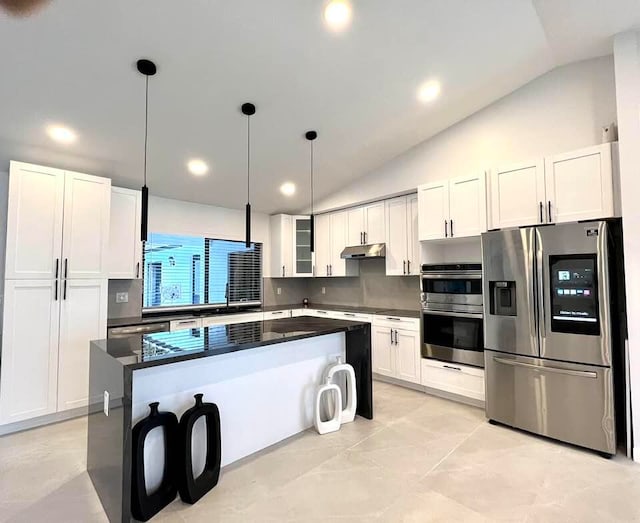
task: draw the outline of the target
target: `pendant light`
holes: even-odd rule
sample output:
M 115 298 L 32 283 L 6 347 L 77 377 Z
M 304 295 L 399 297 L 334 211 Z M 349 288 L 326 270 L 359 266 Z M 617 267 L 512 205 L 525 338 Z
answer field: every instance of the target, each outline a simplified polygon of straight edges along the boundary
M 246 235 L 245 244 L 246 248 L 250 248 L 251 244 L 251 216 L 250 193 L 250 124 L 251 116 L 255 114 L 256 108 L 254 104 L 250 103 L 244 103 L 241 107 L 242 112 L 247 118 L 247 192 L 246 215 L 245 219 L 246 229 Z
M 141 59 L 137 61 L 137 68 L 140 73 L 145 76 L 145 121 L 144 144 L 144 181 L 142 189 L 141 224 L 141 241 L 146 243 L 148 235 L 148 198 L 147 175 L 147 160 L 148 138 L 148 95 L 149 77 L 155 75 L 157 70 L 156 65 L 151 61 L 147 59 Z
M 305 133 L 305 138 L 310 142 L 310 183 L 311 203 L 310 226 L 310 252 L 313 253 L 315 244 L 315 221 L 313 204 L 314 206 L 314 186 L 313 182 L 314 168 L 314 153 L 313 142 L 317 137 L 317 131 L 312 130 Z

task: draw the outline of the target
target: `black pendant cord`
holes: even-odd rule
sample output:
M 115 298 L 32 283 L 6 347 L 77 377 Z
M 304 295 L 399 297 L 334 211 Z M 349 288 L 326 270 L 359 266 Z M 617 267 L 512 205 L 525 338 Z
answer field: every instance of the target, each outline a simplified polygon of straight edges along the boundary
M 315 227 L 314 204 L 314 147 L 313 143 L 317 136 L 317 131 L 309 131 L 305 133 L 305 137 L 310 143 L 310 185 L 311 203 L 310 208 L 311 212 L 310 217 L 310 252 L 314 254 L 315 248 Z
M 251 217 L 250 194 L 250 152 L 251 148 L 250 137 L 250 126 L 251 116 L 247 114 L 247 192 L 246 215 L 245 220 L 246 226 L 246 230 L 245 247 L 250 249 L 251 243 Z
M 245 248 L 251 248 L 251 216 L 250 193 L 250 169 L 251 165 L 250 161 L 251 151 L 251 144 L 250 137 L 251 133 L 250 120 L 252 115 L 255 114 L 256 109 L 254 104 L 250 103 L 244 103 L 241 108 L 242 113 L 247 116 L 247 194 L 246 215 L 245 219 L 246 229 Z
M 145 75 L 145 122 L 144 127 L 145 131 L 144 136 L 144 150 L 143 173 L 142 201 L 141 216 L 141 241 L 146 242 L 148 238 L 148 198 L 147 175 L 148 134 L 148 98 L 149 76 Z
M 148 198 L 149 196 L 147 184 L 147 166 L 148 144 L 148 110 L 149 88 L 149 77 L 155 75 L 157 71 L 156 65 L 152 61 L 145 59 L 139 59 L 136 64 L 138 72 L 145 76 L 145 112 L 144 135 L 144 151 L 143 174 L 143 186 L 141 192 L 141 241 L 146 243 L 148 236 Z

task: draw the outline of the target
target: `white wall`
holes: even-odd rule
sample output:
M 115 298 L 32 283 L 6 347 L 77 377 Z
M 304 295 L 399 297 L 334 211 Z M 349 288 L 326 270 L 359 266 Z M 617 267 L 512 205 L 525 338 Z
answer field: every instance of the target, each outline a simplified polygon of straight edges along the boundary
M 5 254 L 7 217 L 8 187 L 8 172 L 0 172 L 0 342 L 1 344 L 3 314 L 4 294 L 4 280 Z
M 640 33 L 630 32 L 616 36 L 614 44 L 617 107 L 619 131 L 620 166 L 620 175 L 624 237 L 624 243 L 627 313 L 628 321 L 630 382 L 632 397 L 632 405 L 636 410 L 633 422 L 635 444 L 634 459 L 640 462 L 640 323 L 636 320 L 640 315 L 640 296 L 637 291 L 640 287 L 640 209 L 638 202 L 640 191 Z
M 328 210 L 411 190 L 423 183 L 463 175 L 488 168 L 492 166 L 565 151 L 600 143 L 602 126 L 615 121 L 616 114 L 613 57 L 604 57 L 560 67 L 542 76 L 432 138 L 423 142 L 319 203 L 316 210 Z M 445 90 L 437 103 L 447 103 Z
M 244 210 L 231 209 L 200 204 L 165 198 L 150 196 L 149 203 L 149 231 L 152 232 L 198 236 L 205 236 L 215 238 L 234 240 L 245 240 L 245 214 Z M 269 216 L 261 213 L 252 213 L 252 241 L 263 243 L 263 275 L 270 275 L 269 224 Z

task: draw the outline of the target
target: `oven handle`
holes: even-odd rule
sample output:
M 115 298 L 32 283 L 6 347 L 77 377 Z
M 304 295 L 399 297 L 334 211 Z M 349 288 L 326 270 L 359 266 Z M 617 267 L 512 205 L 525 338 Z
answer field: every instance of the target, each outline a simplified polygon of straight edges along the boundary
M 428 273 L 422 273 L 422 279 L 467 279 L 478 280 L 482 279 L 482 272 L 478 273 L 468 274 L 454 273 L 440 273 L 436 274 Z
M 597 373 L 592 371 L 583 371 L 553 367 L 541 366 L 506 358 L 494 357 L 494 361 L 505 365 L 529 368 L 537 371 L 563 374 L 572 376 L 592 378 L 597 378 Z
M 428 310 L 422 310 L 423 315 L 449 316 L 456 317 L 475 319 L 483 319 L 483 313 L 463 312 L 446 311 Z

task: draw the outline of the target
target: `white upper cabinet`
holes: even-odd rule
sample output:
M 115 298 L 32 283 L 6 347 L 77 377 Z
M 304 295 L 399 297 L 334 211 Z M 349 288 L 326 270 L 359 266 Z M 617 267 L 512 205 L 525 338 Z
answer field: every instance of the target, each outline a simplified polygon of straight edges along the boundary
M 472 175 L 449 180 L 449 237 L 455 238 L 481 235 L 487 229 L 486 190 L 485 173 Z
M 108 260 L 111 183 L 109 179 L 68 171 L 65 174 L 65 201 L 64 208 L 63 241 L 64 277 L 69 278 L 108 278 Z
M 447 180 L 442 182 L 425 184 L 418 187 L 419 230 L 419 240 L 428 240 L 445 238 L 445 233 L 448 237 L 449 203 L 449 184 Z
M 421 267 L 420 266 L 420 247 L 418 235 L 419 222 L 418 205 L 418 197 L 416 193 L 407 197 L 408 241 L 408 261 L 409 265 L 408 270 L 408 275 L 416 275 L 420 274 Z
M 491 170 L 491 209 L 490 226 L 493 229 L 552 223 L 558 223 L 611 217 L 615 215 L 612 145 L 608 143 L 552 156 L 536 161 Z
M 106 278 L 108 274 L 108 255 L 111 183 L 109 179 L 11 161 L 8 207 L 7 250 L 7 267 L 5 279 L 26 279 L 55 278 L 61 274 L 69 278 Z
M 350 209 L 347 212 L 347 242 L 345 246 L 361 245 L 385 242 L 385 202 L 382 201 L 367 205 Z
M 314 276 L 329 276 L 329 268 L 331 257 L 330 221 L 330 214 L 321 214 L 314 217 L 315 250 L 314 251 Z
M 112 187 L 111 192 L 109 248 L 109 279 L 132 279 L 141 278 L 142 244 L 140 235 L 141 229 L 141 191 L 116 187 Z
M 385 262 L 387 275 L 412 275 L 419 274 L 420 270 L 418 230 L 418 199 L 417 194 L 392 199 L 385 201 L 386 233 L 386 251 Z
M 292 276 L 293 248 L 292 244 L 293 240 L 292 229 L 292 218 L 290 215 L 280 214 L 270 217 L 271 253 L 271 277 L 288 277 Z
M 486 182 L 484 172 L 440 182 L 422 185 L 418 189 L 419 240 L 447 239 L 460 237 L 477 236 L 486 230 L 487 221 L 486 214 Z
M 407 218 L 407 197 L 404 196 L 386 201 L 386 220 L 387 224 L 386 237 L 385 262 L 387 275 L 405 275 L 407 272 L 408 248 L 408 227 L 409 221 Z
M 88 402 L 89 377 L 89 340 L 106 339 L 107 297 L 107 280 L 71 279 L 63 282 L 60 305 L 60 330 L 58 364 L 57 410 L 61 411 L 86 406 Z
M 65 173 L 61 170 L 11 161 L 10 167 L 6 251 L 5 279 L 52 279 L 56 277 L 56 270 L 60 271 L 63 222 Z
M 490 228 L 494 229 L 546 223 L 545 216 L 545 194 L 544 161 L 540 160 L 492 169 L 490 177 L 491 201 L 491 211 Z
M 5 285 L 2 360 L 0 368 L 0 424 L 16 422 L 56 412 L 58 356 L 59 302 L 61 298 L 58 281 L 52 278 L 47 280 L 6 280 Z M 89 347 L 88 339 L 85 347 L 88 353 Z
M 364 236 L 365 222 L 364 217 L 365 215 L 363 207 L 358 207 L 347 210 L 347 241 L 345 246 L 364 245 Z
M 330 245 L 329 276 L 346 276 L 346 260 L 341 258 L 341 254 L 347 244 L 347 211 L 338 211 L 330 214 Z
M 613 175 L 611 144 L 604 144 L 546 158 L 545 163 L 545 176 L 547 221 L 551 223 L 557 223 L 610 217 L 614 216 Z

